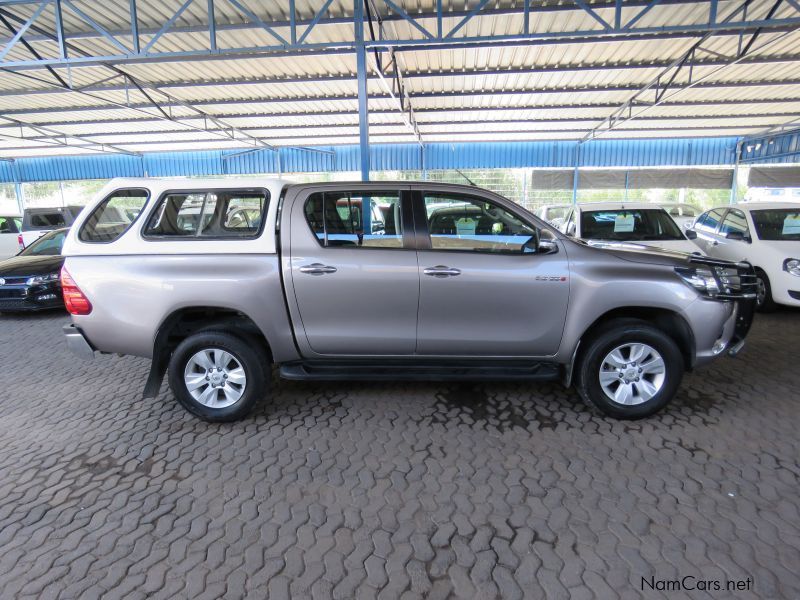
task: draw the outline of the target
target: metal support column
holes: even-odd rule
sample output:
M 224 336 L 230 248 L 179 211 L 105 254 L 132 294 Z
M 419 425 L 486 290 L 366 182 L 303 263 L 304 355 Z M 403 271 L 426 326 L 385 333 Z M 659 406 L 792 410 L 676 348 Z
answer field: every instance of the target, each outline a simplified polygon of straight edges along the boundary
M 738 173 L 740 158 L 742 147 L 742 141 L 738 141 L 736 145 L 735 150 L 734 167 L 731 186 L 730 203 L 731 205 L 737 201 L 738 185 Z
M 629 175 L 630 171 L 626 169 L 625 176 L 625 182 L 624 197 L 624 201 L 627 202 L 628 201 L 629 183 Z
M 364 34 L 364 0 L 354 0 L 354 24 L 356 43 L 357 65 L 357 81 L 359 117 L 360 163 L 361 177 L 362 181 L 369 181 L 370 166 L 369 145 L 369 127 L 367 77 L 366 48 Z
M 573 180 L 572 203 L 573 205 L 577 203 L 577 198 L 579 175 L 580 151 L 581 146 L 579 142 L 576 146 L 575 155 L 575 164 L 574 169 Z
M 22 215 L 24 210 L 24 193 L 22 185 L 20 182 L 15 182 L 15 194 L 19 212 L 20 215 Z

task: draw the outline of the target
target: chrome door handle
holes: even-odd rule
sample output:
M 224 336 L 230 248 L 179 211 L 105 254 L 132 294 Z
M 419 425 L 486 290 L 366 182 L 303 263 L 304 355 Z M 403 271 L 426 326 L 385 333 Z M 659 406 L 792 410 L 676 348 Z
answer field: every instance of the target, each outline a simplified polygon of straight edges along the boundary
M 426 275 L 432 276 L 440 278 L 460 275 L 461 271 L 458 269 L 445 266 L 441 265 L 436 266 L 431 268 L 425 268 L 422 272 Z
M 324 265 L 320 263 L 315 263 L 305 266 L 299 268 L 300 272 L 307 274 L 316 275 L 321 275 L 325 274 L 334 273 L 337 271 L 336 267 Z

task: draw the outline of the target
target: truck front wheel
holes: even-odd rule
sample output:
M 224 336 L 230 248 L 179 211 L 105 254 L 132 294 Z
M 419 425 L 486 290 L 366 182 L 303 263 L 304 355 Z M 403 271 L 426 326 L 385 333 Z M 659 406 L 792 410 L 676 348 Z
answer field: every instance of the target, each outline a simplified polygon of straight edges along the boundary
M 592 339 L 581 356 L 577 374 L 577 388 L 584 401 L 608 415 L 618 419 L 636 419 L 650 416 L 662 408 L 675 396 L 684 372 L 684 362 L 678 345 L 666 334 L 642 321 L 626 320 L 611 323 Z
M 172 354 L 169 365 L 169 384 L 176 398 L 189 412 L 207 421 L 216 422 L 227 422 L 241 419 L 249 415 L 265 394 L 268 378 L 266 373 L 267 359 L 257 347 L 232 334 L 221 331 L 203 331 L 190 336 L 181 342 Z

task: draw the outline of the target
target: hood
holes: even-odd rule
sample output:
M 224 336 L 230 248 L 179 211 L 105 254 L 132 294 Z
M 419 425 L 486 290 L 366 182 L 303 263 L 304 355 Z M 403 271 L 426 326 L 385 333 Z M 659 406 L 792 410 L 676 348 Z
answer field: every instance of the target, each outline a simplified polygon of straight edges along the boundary
M 686 239 L 680 240 L 672 240 L 648 242 L 649 241 L 641 242 L 641 244 L 651 248 L 659 248 L 672 251 L 685 252 L 691 254 L 697 254 L 704 255 L 703 251 L 694 243 L 690 240 Z
M 610 253 L 621 259 L 634 262 L 672 266 L 686 265 L 691 253 L 630 242 L 605 242 L 595 241 L 589 242 L 582 240 L 572 240 L 578 243 Z
M 43 275 L 59 271 L 64 261 L 64 256 L 60 255 L 53 256 L 17 256 L 1 261 L 0 262 L 0 277 L 15 277 L 22 276 Z

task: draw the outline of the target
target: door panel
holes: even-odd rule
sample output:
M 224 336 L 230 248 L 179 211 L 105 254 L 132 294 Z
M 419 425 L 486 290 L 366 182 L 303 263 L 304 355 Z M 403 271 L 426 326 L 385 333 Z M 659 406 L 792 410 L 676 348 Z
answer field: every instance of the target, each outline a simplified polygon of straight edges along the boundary
M 15 219 L 11 217 L 6 217 L 0 216 L 0 259 L 4 259 L 15 255 L 18 251 L 18 227 Z
M 410 356 L 415 350 L 419 280 L 416 252 L 413 248 L 413 229 L 409 204 L 400 202 L 400 191 L 352 186 L 348 189 L 336 188 L 295 200 L 291 210 L 291 249 L 290 266 L 294 297 L 301 325 L 298 329 L 298 343 L 307 344 L 306 354 L 364 356 L 381 355 Z M 368 203 L 372 205 L 369 210 L 364 209 Z
M 539 254 L 524 246 L 533 229 L 507 207 L 477 197 L 429 194 L 418 204 L 416 215 L 424 214 L 430 235 L 431 250 L 419 250 L 420 294 L 417 353 L 421 355 L 482 356 L 545 356 L 555 354 L 560 344 L 569 297 L 568 261 L 562 244 L 557 241 L 558 253 Z
M 19 251 L 18 244 L 18 233 L 0 233 L 0 259 L 8 258 L 15 255 Z
M 736 232 L 749 237 L 749 229 L 745 215 L 743 212 L 737 209 L 729 209 L 725 215 L 719 230 L 714 256 L 720 258 L 737 262 L 745 259 L 751 244 L 743 240 L 731 239 L 725 237 L 730 232 Z
M 698 218 L 694 228 L 697 234 L 697 238 L 695 242 L 704 252 L 710 256 L 716 256 L 716 248 L 718 245 L 718 240 L 717 231 L 725 209 L 714 209 L 705 213 Z

